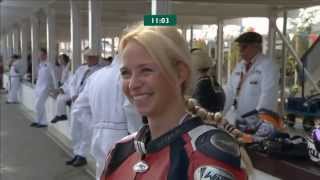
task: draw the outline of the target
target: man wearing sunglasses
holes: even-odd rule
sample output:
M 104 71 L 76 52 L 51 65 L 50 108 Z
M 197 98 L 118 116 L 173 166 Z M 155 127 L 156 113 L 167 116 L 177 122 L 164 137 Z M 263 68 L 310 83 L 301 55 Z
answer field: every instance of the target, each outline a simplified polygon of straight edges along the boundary
M 227 119 L 236 125 L 240 130 L 253 135 L 253 141 L 259 141 L 271 135 L 274 131 L 273 124 L 265 121 L 259 117 L 259 112 L 266 110 L 272 112 L 276 112 L 279 84 L 279 69 L 276 63 L 269 57 L 262 54 L 262 36 L 255 32 L 247 32 L 242 34 L 235 40 L 239 45 L 241 60 L 236 66 L 225 87 L 226 99 L 224 110 Z M 247 113 L 249 116 L 245 117 Z M 256 113 L 249 113 L 254 112 Z

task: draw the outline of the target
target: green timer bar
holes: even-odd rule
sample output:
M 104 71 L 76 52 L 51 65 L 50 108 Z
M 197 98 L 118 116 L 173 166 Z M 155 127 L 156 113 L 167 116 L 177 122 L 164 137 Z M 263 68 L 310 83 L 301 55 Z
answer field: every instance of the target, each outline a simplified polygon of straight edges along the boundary
M 144 25 L 147 26 L 176 26 L 176 15 L 145 15 L 144 18 Z

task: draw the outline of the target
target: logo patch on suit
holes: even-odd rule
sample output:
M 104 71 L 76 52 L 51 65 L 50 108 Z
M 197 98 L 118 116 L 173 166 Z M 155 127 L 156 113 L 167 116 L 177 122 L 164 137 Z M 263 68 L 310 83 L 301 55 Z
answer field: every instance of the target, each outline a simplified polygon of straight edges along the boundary
M 263 73 L 259 70 L 255 70 L 254 74 L 255 73 L 257 74 L 261 74 Z
M 254 85 L 258 84 L 258 81 L 251 81 L 248 83 Z
M 201 166 L 197 168 L 194 173 L 194 180 L 234 180 L 234 179 L 233 175 L 227 172 L 223 169 L 217 167 L 211 166 Z

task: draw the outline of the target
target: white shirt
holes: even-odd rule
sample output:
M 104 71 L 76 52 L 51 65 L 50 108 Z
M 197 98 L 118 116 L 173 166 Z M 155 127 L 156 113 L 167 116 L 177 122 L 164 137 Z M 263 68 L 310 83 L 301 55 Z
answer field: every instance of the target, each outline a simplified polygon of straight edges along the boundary
M 98 64 L 97 65 L 91 66 L 90 67 L 87 65 L 81 65 L 75 72 L 73 76 L 69 86 L 70 88 L 70 95 L 71 97 L 78 96 L 83 89 L 89 76 L 96 71 L 102 67 Z M 85 72 L 89 71 L 88 72 L 88 73 Z
M 120 79 L 120 69 L 119 60 L 115 60 L 110 66 L 106 66 L 90 76 L 84 89 L 80 94 L 74 105 L 74 109 L 72 113 L 85 113 L 93 115 L 91 119 L 94 128 L 102 128 L 123 130 L 127 130 L 131 133 L 136 131 L 142 124 L 141 116 L 137 112 L 132 104 L 129 103 L 129 102 L 123 93 L 121 84 Z
M 22 72 L 21 65 L 21 60 L 14 60 L 14 61 L 11 66 L 10 68 L 10 72 L 9 70 L 10 77 L 20 77 L 21 75 L 21 70 Z
M 54 64 L 53 68 L 54 67 L 55 78 L 56 76 L 57 81 L 60 81 L 62 76 L 63 66 L 61 65 Z
M 71 84 L 72 78 L 73 78 L 71 72 L 70 75 L 69 75 L 67 80 L 64 82 L 62 86 L 59 87 L 63 90 L 64 94 L 71 97 L 70 95 L 70 91 L 72 87 L 71 88 Z
M 69 67 L 69 63 L 65 65 L 62 65 L 62 72 L 60 80 L 61 83 L 63 84 L 68 80 L 71 73 L 70 72 Z
M 266 109 L 271 110 L 276 112 L 277 106 L 277 102 L 279 86 L 279 82 L 280 74 L 278 66 L 271 59 L 264 55 L 258 54 L 255 58 L 255 60 L 248 72 L 245 75 L 245 62 L 244 60 L 238 63 L 228 81 L 227 85 L 225 86 L 226 100 L 224 111 L 225 113 L 229 110 L 233 103 L 235 98 L 237 99 L 237 118 L 239 118 L 244 114 L 253 110 Z M 239 84 L 241 73 L 243 73 L 245 78 L 243 83 L 238 98 L 236 95 L 236 90 Z
M 55 74 L 54 69 L 51 63 L 50 64 L 47 60 L 45 61 L 40 62 L 38 70 L 38 75 L 35 90 L 36 93 L 41 93 L 47 91 L 51 88 L 57 88 L 57 84 Z

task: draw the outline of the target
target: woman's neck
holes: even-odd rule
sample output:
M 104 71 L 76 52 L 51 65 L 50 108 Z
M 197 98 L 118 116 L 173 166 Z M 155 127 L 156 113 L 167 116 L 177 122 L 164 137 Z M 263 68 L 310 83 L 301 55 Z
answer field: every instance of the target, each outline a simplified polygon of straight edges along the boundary
M 150 128 L 151 134 L 152 139 L 155 139 L 159 137 L 164 134 L 178 125 L 186 112 L 185 106 L 183 101 L 179 103 L 174 107 L 170 106 L 171 107 L 167 107 L 165 112 L 160 112 L 157 114 L 152 116 L 152 115 L 148 117 L 148 123 Z

